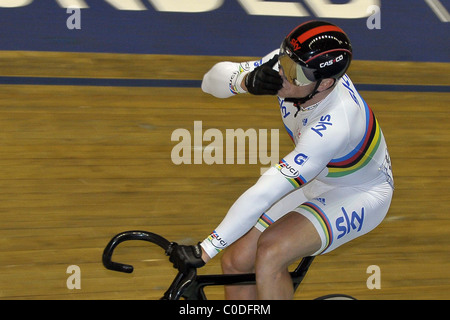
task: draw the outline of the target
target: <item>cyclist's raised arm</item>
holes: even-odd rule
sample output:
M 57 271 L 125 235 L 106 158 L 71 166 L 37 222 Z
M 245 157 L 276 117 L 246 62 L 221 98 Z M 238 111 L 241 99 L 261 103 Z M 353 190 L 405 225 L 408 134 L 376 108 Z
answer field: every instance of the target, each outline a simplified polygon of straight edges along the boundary
M 277 49 L 264 57 L 260 60 L 243 62 L 239 63 L 227 61 L 217 63 L 204 75 L 201 87 L 204 92 L 212 95 L 218 98 L 228 98 L 238 94 L 247 93 L 247 89 L 244 82 L 247 75 L 260 66 L 270 61 L 277 54 L 279 50 Z M 271 93 L 272 94 L 276 94 L 279 88 L 272 93 Z M 276 60 L 271 67 L 276 64 Z M 281 86 L 281 81 L 279 85 Z

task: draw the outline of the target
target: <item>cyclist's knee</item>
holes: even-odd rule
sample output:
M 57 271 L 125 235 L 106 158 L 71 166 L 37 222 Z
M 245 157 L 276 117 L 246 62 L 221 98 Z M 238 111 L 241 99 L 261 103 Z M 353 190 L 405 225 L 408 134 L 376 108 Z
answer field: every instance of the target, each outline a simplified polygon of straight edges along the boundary
M 224 274 L 231 274 L 250 273 L 254 272 L 254 257 L 252 253 L 252 255 L 248 255 L 241 251 L 237 250 L 231 247 L 225 250 L 223 255 L 221 261 L 222 270 Z
M 256 245 L 259 236 L 259 232 L 248 233 L 244 238 L 240 239 L 225 250 L 221 259 L 222 269 L 223 273 L 228 274 L 251 273 L 255 272 L 255 267 Z
M 258 243 L 258 247 L 256 255 L 256 268 L 257 273 L 262 271 L 266 272 L 275 271 L 274 269 L 279 269 L 284 267 L 283 259 L 280 259 L 281 252 L 278 243 L 269 240 L 262 236 Z
M 226 249 L 223 253 L 222 260 L 221 258 L 222 269 L 225 274 L 232 274 L 253 273 L 254 271 L 256 253 L 257 243 L 261 233 L 258 229 L 252 228 L 245 236 L 241 238 Z

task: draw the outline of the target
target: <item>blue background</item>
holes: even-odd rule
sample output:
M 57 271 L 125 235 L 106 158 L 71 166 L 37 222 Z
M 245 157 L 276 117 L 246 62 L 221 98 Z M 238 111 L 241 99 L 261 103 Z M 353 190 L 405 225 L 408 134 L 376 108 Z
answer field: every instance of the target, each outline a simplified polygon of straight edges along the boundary
M 81 10 L 81 30 L 69 30 L 66 26 L 66 21 L 70 15 L 54 1 L 35 1 L 28 6 L 17 8 L 0 8 L 0 50 L 62 51 L 75 52 L 99 52 L 198 55 L 261 56 L 278 47 L 283 37 L 294 27 L 304 21 L 315 19 L 313 13 L 304 5 L 311 13 L 311 17 L 290 17 L 254 16 L 247 14 L 236 0 L 226 0 L 222 6 L 214 11 L 202 13 L 176 13 L 156 11 L 148 1 L 141 1 L 148 9 L 144 11 L 125 11 L 116 9 L 104 1 L 86 1 L 90 8 Z M 449 23 L 441 22 L 426 3 L 421 0 L 383 0 L 381 4 L 381 29 L 369 30 L 366 26 L 367 18 L 355 19 L 324 19 L 339 25 L 347 32 L 353 42 L 355 59 L 362 60 L 421 61 L 450 62 Z M 449 0 L 441 0 L 449 11 Z M 345 3 L 349 1 L 336 1 L 333 3 Z

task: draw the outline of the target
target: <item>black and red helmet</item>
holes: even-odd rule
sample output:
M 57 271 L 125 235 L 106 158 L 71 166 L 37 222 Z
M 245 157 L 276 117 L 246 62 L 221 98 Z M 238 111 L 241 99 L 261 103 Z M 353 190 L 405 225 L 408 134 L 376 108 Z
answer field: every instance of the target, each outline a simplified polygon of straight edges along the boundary
M 331 78 L 338 79 L 345 74 L 350 64 L 352 57 L 352 47 L 349 38 L 342 29 L 333 24 L 323 21 L 309 21 L 298 26 L 285 38 L 281 46 L 280 51 L 279 61 L 285 75 L 290 82 L 297 85 L 306 85 L 327 78 Z

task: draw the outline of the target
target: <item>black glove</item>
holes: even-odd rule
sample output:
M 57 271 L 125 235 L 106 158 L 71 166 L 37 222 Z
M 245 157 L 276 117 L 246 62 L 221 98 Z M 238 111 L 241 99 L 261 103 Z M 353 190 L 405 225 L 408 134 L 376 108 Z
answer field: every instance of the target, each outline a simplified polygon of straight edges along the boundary
M 248 74 L 245 80 L 245 84 L 249 93 L 256 95 L 276 95 L 277 93 L 282 87 L 283 80 L 277 71 L 273 70 L 273 66 L 278 62 L 278 55 L 275 55 L 272 59 L 261 65 L 254 70 Z
M 202 267 L 206 264 L 202 259 L 202 250 L 200 244 L 188 246 L 184 245 L 179 245 L 176 243 L 172 243 L 168 250 L 167 249 L 166 254 L 170 256 L 169 261 L 173 263 L 173 267 L 184 273 L 187 273 L 189 269 Z

